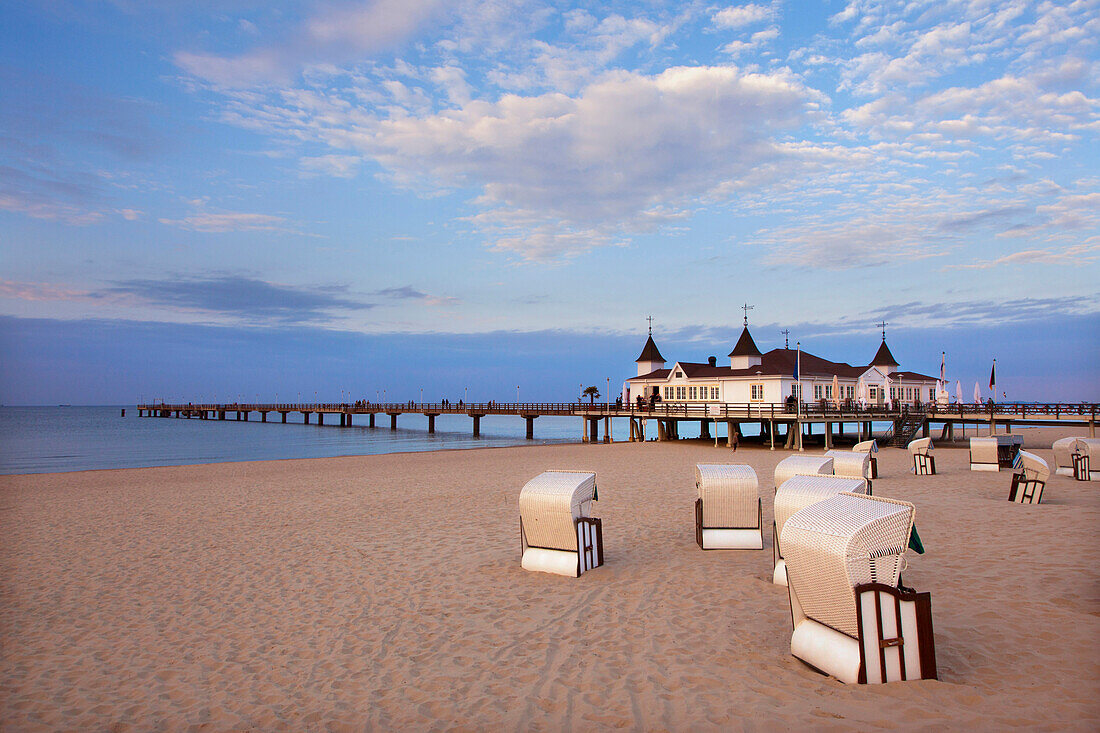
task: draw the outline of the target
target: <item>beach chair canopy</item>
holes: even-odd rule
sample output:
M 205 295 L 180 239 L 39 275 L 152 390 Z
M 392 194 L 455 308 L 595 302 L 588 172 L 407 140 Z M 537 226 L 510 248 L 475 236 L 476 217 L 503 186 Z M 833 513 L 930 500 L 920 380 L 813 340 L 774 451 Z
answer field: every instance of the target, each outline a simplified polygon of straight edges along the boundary
M 865 583 L 880 583 L 890 586 L 897 585 L 915 514 L 914 506 L 906 502 L 851 493 L 843 493 L 799 510 L 785 522 L 781 537 L 788 578 L 807 617 L 854 637 L 859 636 L 854 588 Z
M 596 490 L 596 474 L 592 472 L 560 471 L 547 471 L 530 480 L 520 491 L 520 513 L 528 544 L 537 547 L 577 551 L 577 532 L 574 519 L 590 516 L 590 505 Z
M 994 437 L 970 437 L 970 451 L 971 463 L 988 464 L 998 464 L 998 439 Z
M 1077 438 L 1074 452 L 1080 455 L 1088 456 L 1091 465 L 1096 465 L 1100 458 L 1100 439 Z
M 862 494 L 866 493 L 866 482 L 861 479 L 851 478 L 840 478 L 832 476 L 795 476 L 785 481 L 775 494 L 773 511 L 777 536 L 781 535 L 785 524 L 788 519 L 803 508 L 845 492 Z
M 860 452 L 873 454 L 878 452 L 877 440 L 871 439 L 871 440 L 863 441 L 856 444 L 852 449 L 853 452 Z
M 827 456 L 797 455 L 785 458 L 778 463 L 774 471 L 774 484 L 777 489 L 787 480 L 796 475 L 833 475 L 833 459 Z
M 1050 475 L 1050 469 L 1045 460 L 1038 456 L 1027 451 L 1019 451 L 1017 462 L 1017 467 L 1027 481 L 1035 481 L 1046 482 Z
M 934 449 L 931 438 L 920 438 L 912 441 L 908 444 L 908 450 L 913 455 L 929 455 Z M 996 445 L 994 441 L 994 447 Z
M 854 452 L 831 450 L 824 453 L 833 459 L 834 475 L 840 477 L 871 478 L 871 454 L 867 452 Z
M 1072 470 L 1073 461 L 1072 456 L 1076 449 L 1078 437 L 1068 437 L 1054 441 L 1052 447 L 1054 454 L 1056 468 Z
M 715 528 L 737 528 L 758 526 L 759 485 L 755 471 L 749 465 L 729 464 L 697 464 L 696 469 L 697 494 L 702 500 L 703 526 Z

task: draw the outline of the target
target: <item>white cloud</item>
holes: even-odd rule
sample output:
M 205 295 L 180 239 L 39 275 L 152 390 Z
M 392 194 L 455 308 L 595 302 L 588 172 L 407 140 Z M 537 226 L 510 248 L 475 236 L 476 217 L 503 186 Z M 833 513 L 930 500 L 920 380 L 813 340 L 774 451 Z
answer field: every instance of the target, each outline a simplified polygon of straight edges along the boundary
M 252 213 L 236 212 L 199 212 L 181 219 L 159 218 L 160 223 L 198 232 L 217 233 L 241 231 L 291 231 L 285 217 Z
M 727 7 L 714 13 L 712 17 L 712 22 L 715 27 L 723 29 L 736 29 L 753 24 L 767 21 L 773 19 L 776 13 L 773 6 L 749 3 L 744 5 Z
M 302 157 L 299 163 L 305 176 L 326 175 L 339 178 L 353 178 L 357 174 L 361 159 L 355 156 L 337 155 L 327 155 L 315 157 Z

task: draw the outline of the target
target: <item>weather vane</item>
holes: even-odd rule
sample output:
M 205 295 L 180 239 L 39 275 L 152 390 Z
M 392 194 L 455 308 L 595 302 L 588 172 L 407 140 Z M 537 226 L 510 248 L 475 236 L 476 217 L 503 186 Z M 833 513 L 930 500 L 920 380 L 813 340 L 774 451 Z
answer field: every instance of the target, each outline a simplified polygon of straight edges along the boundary
M 882 340 L 885 341 L 885 327 L 890 324 L 886 323 L 888 322 L 883 321 L 879 323 L 881 324 L 877 324 L 882 330 Z
M 785 329 L 780 332 L 785 336 L 785 349 L 789 351 L 789 333 L 790 333 L 789 329 Z
M 649 323 L 649 334 L 651 337 L 652 333 L 652 326 L 653 318 L 650 314 L 646 319 Z
M 744 314 L 744 325 L 747 329 L 748 322 L 747 317 L 747 311 L 753 309 L 754 306 L 750 305 L 746 303 L 742 307 Z

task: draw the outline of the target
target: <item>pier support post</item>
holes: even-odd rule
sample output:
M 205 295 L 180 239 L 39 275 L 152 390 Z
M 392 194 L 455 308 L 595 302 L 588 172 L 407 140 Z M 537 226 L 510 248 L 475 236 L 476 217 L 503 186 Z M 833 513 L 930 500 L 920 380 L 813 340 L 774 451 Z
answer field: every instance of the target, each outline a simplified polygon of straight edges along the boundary
M 303 423 L 306 424 L 310 424 L 310 414 L 307 410 L 302 412 L 303 416 Z
M 926 438 L 930 436 L 930 421 L 926 419 L 922 425 L 922 438 Z
M 344 413 L 340 413 L 339 418 L 339 426 L 342 427 L 346 427 L 346 416 Z
M 350 427 L 353 426 L 353 413 L 347 413 L 346 416 L 346 427 Z
M 582 443 L 586 443 L 589 442 L 588 427 L 589 423 L 587 417 L 582 417 Z
M 774 421 L 771 421 L 769 427 L 768 431 L 770 440 L 770 450 L 775 451 L 775 442 L 774 438 L 775 434 L 775 426 Z
M 320 425 L 324 425 L 324 413 L 322 412 L 318 412 L 317 415 L 317 424 Z
M 825 425 L 825 449 L 829 450 L 833 448 L 832 437 L 832 423 L 826 420 Z
M 224 410 L 220 410 L 219 412 L 218 410 L 218 419 L 221 420 L 225 420 L 225 414 L 226 414 Z
M 281 421 L 284 425 L 287 421 L 287 412 L 285 411 L 281 411 Z
M 473 437 L 480 437 L 480 420 L 483 415 L 477 414 L 471 416 L 473 420 Z
M 371 412 L 369 415 L 368 427 L 372 428 L 376 428 L 375 421 L 375 413 Z
M 599 418 L 589 418 L 589 430 L 590 442 L 594 443 L 599 441 Z
M 527 440 L 532 440 L 534 437 L 534 421 L 537 416 L 533 415 L 525 415 L 524 417 L 526 425 L 525 424 L 526 432 L 525 436 Z
M 612 442 L 611 420 L 610 416 L 604 417 L 604 438 L 603 442 L 608 443 Z
M 261 411 L 261 422 L 266 423 L 267 421 L 267 411 Z
M 707 419 L 701 419 L 700 422 L 700 438 L 709 439 L 712 437 L 710 433 L 710 427 L 709 423 Z
M 393 431 L 397 430 L 397 423 L 398 413 L 390 413 L 390 430 Z
M 425 413 L 428 419 L 428 434 L 435 434 L 435 419 L 438 415 L 436 414 Z

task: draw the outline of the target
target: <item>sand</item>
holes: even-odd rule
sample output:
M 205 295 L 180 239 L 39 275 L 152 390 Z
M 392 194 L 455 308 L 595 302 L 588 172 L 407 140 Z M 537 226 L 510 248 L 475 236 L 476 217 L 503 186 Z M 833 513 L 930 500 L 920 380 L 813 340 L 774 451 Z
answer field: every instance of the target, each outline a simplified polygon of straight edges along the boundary
M 772 468 L 787 452 L 743 447 L 736 452 L 695 441 L 672 444 L 567 445 L 0 477 L 0 719 L 5 730 L 295 729 L 722 730 L 893 728 L 1095 730 L 1100 724 L 1100 541 L 1100 486 L 1054 475 L 1039 507 L 1008 503 L 1009 473 L 970 473 L 963 448 L 937 451 L 938 476 L 913 477 L 903 450 L 883 449 L 875 494 L 913 501 L 927 555 L 910 557 L 905 584 L 931 593 L 940 680 L 850 687 L 808 668 L 789 654 L 790 620 L 786 589 L 772 585 L 770 535 L 762 551 L 702 552 L 693 541 L 694 463 L 730 461 L 752 464 L 762 479 L 765 522 L 771 523 Z M 577 580 L 521 570 L 516 495 L 527 478 L 555 466 L 598 471 L 607 563 Z M 1050 445 L 1051 432 L 1029 432 L 1029 445 Z

